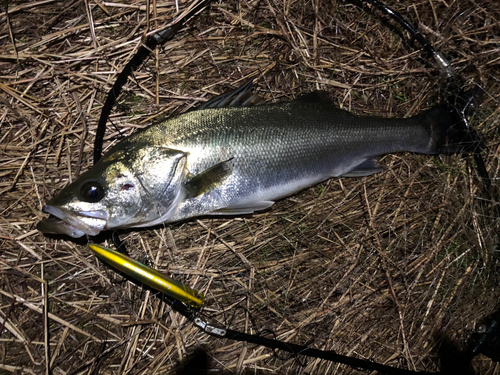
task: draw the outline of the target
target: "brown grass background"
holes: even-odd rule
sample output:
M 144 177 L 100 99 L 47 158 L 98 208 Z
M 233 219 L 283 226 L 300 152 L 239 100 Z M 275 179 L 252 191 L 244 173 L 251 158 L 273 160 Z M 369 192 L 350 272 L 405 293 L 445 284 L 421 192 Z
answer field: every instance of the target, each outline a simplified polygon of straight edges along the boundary
M 435 371 L 439 369 L 438 353 L 444 339 L 462 348 L 483 317 L 496 310 L 499 299 L 499 220 L 493 208 L 499 204 L 485 197 L 472 159 L 459 156 L 431 156 L 400 154 L 384 157 L 385 172 L 366 178 L 333 179 L 279 202 L 262 214 L 233 218 L 204 218 L 153 229 L 127 231 L 120 234 L 132 256 L 201 291 L 207 297 L 202 316 L 217 324 L 252 333 L 258 332 L 284 340 L 409 369 Z M 118 73 L 135 52 L 144 34 L 160 27 L 192 3 L 188 1 L 160 1 L 43 0 L 27 2 L 6 0 L 0 12 L 0 373 L 107 374 L 170 374 L 197 348 L 206 348 L 213 373 L 312 374 L 352 374 L 365 372 L 321 360 L 275 356 L 270 349 L 206 336 L 146 290 L 123 279 L 96 259 L 82 241 L 46 237 L 35 230 L 44 203 L 91 164 L 95 132 L 104 99 Z M 361 115 L 410 116 L 438 102 L 441 82 L 432 61 L 378 18 L 342 1 L 217 1 L 149 59 L 127 84 L 108 122 L 106 148 L 138 129 L 190 108 L 255 77 L 257 89 L 270 101 L 288 100 L 315 89 L 328 90 L 337 105 Z M 387 0 L 387 4 L 402 13 L 449 59 L 468 84 L 480 85 L 485 91 L 483 104 L 472 121 L 490 148 L 483 153 L 495 190 L 499 179 L 500 6 L 492 0 Z M 500 366 L 480 355 L 472 362 L 478 374 L 500 374 Z

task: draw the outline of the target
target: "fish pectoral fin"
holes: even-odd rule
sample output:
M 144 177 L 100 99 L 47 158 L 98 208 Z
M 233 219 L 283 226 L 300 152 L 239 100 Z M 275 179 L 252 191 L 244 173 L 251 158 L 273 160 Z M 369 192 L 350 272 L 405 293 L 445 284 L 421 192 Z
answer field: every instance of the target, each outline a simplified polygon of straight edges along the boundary
M 249 107 L 258 105 L 264 102 L 262 98 L 256 94 L 253 94 L 251 90 L 252 84 L 252 80 L 251 80 L 240 87 L 239 88 L 217 96 L 195 108 L 192 110 L 198 110 L 210 108 L 242 107 Z
M 215 165 L 195 176 L 185 183 L 186 198 L 194 198 L 204 194 L 207 192 L 212 190 L 224 183 L 233 172 L 232 158 L 230 159 L 219 163 Z
M 260 211 L 268 208 L 274 204 L 274 201 L 258 201 L 260 202 L 255 202 L 251 204 L 245 205 L 228 207 L 217 210 L 210 213 L 209 215 L 236 215 L 251 214 L 256 211 Z
M 382 171 L 383 169 L 379 163 L 380 157 L 376 157 L 367 159 L 362 162 L 347 172 L 342 174 L 340 177 L 359 177 L 368 176 Z

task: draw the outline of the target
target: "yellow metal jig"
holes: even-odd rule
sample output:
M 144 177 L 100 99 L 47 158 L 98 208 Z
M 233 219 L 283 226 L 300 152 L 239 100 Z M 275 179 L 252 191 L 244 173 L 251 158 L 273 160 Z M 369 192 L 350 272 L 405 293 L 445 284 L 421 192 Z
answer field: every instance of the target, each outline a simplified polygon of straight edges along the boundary
M 89 244 L 90 248 L 99 259 L 111 266 L 121 271 L 134 279 L 139 281 L 148 286 L 180 301 L 191 307 L 198 309 L 202 307 L 205 297 L 195 290 L 177 281 L 171 279 L 156 270 L 130 258 L 130 257 L 113 250 L 105 248 L 95 244 Z

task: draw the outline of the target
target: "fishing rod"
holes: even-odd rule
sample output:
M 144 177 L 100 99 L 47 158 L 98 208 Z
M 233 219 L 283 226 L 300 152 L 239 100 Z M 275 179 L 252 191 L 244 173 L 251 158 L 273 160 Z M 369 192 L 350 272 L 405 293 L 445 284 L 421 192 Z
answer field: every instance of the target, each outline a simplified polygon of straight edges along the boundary
M 213 0 L 203 0 L 194 6 L 184 15 L 167 23 L 172 25 L 163 30 L 158 31 L 147 37 L 131 60 L 127 63 L 117 78 L 111 89 L 108 93 L 105 103 L 102 109 L 96 132 L 94 144 L 94 165 L 101 157 L 103 144 L 106 128 L 106 124 L 113 107 L 123 87 L 134 70 L 138 68 L 156 47 L 163 44 L 170 39 L 191 19 L 208 7 Z
M 411 38 L 417 41 L 425 52 L 433 58 L 444 76 L 448 79 L 452 80 L 456 78 L 456 76 L 449 62 L 444 57 L 442 54 L 435 50 L 431 43 L 430 44 L 423 35 L 398 12 L 390 8 L 378 0 L 350 0 L 353 4 L 357 5 L 360 3 L 366 3 L 376 8 L 386 15 L 390 17 L 406 30 L 409 32 Z
M 370 361 L 338 354 L 334 351 L 326 351 L 264 337 L 259 335 L 249 334 L 212 324 L 198 316 L 204 302 L 204 296 L 197 291 L 179 282 L 169 278 L 158 271 L 114 250 L 105 248 L 96 244 L 90 244 L 89 247 L 96 256 L 106 264 L 130 277 L 134 281 L 141 283 L 162 294 L 161 299 L 170 305 L 172 309 L 184 316 L 203 332 L 212 336 L 259 345 L 288 352 L 296 356 L 301 355 L 323 359 L 347 365 L 351 367 L 364 369 L 390 375 L 413 375 L 417 374 L 424 375 L 432 373 L 400 369 Z
M 325 351 L 255 335 L 245 333 L 214 325 L 198 316 L 204 302 L 204 297 L 195 290 L 169 278 L 157 271 L 136 261 L 121 253 L 91 243 L 90 247 L 99 259 L 135 280 L 161 293 L 162 300 L 169 304 L 172 308 L 190 321 L 204 333 L 217 337 L 255 344 L 291 353 L 295 356 L 301 355 L 328 360 L 353 367 L 391 375 L 432 374 L 428 372 L 421 372 L 401 369 L 369 361 L 338 354 L 333 351 Z M 205 0 L 193 7 L 185 16 L 172 21 L 173 25 L 148 37 L 144 43 L 119 75 L 108 95 L 100 117 L 94 144 L 94 164 L 100 159 L 107 120 L 124 84 L 135 69 L 142 64 L 153 49 L 172 38 L 175 34 L 188 20 L 207 7 L 212 0 Z M 389 17 L 410 33 L 411 38 L 417 41 L 425 52 L 433 58 L 448 84 L 448 89 L 454 93 L 452 107 L 457 108 L 456 103 L 462 101 L 463 112 L 459 113 L 463 127 L 468 130 L 473 131 L 469 125 L 467 117 L 473 113 L 478 105 L 478 95 L 460 89 L 459 79 L 448 62 L 441 53 L 437 52 L 421 33 L 400 14 L 377 0 L 352 0 L 356 3 L 366 3 L 377 9 Z M 500 311 L 487 319 L 485 330 L 472 337 L 470 347 L 461 357 L 468 363 L 475 355 L 482 353 L 496 361 L 500 361 L 498 353 L 500 353 Z M 486 188 L 490 190 L 490 180 L 479 149 L 473 153 L 478 171 Z M 117 236 L 112 236 L 116 246 L 121 248 L 121 242 Z
M 96 256 L 106 264 L 128 276 L 131 281 L 145 285 L 153 290 L 161 293 L 160 298 L 176 311 L 186 318 L 202 331 L 211 336 L 259 345 L 287 352 L 295 356 L 299 355 L 323 359 L 334 362 L 344 364 L 353 368 L 376 371 L 382 374 L 393 375 L 422 375 L 439 374 L 436 372 L 414 371 L 394 367 L 337 353 L 333 351 L 315 349 L 304 345 L 299 345 L 275 339 L 266 338 L 258 334 L 250 334 L 215 325 L 200 317 L 198 315 L 204 304 L 204 296 L 197 291 L 179 282 L 169 278 L 158 271 L 114 250 L 108 249 L 96 244 L 90 244 L 89 247 Z M 484 354 L 496 361 L 500 361 L 500 311 L 486 319 L 482 329 L 474 335 L 467 351 L 461 354 L 461 363 L 468 363 L 478 354 Z M 453 372 L 440 372 L 440 374 L 458 375 L 455 368 Z
M 478 89 L 472 93 L 461 88 L 464 79 L 456 75 L 451 65 L 445 57 L 433 47 L 431 43 L 409 22 L 398 12 L 387 6 L 378 0 L 347 0 L 356 5 L 367 4 L 377 9 L 397 23 L 410 34 L 410 38 L 417 41 L 425 52 L 433 58 L 447 84 L 447 88 L 452 94 L 447 97 L 452 100 L 450 104 L 453 109 L 461 108 L 459 115 L 463 129 L 473 133 L 478 140 L 476 149 L 472 152 L 478 172 L 483 182 L 487 194 L 491 199 L 494 195 L 491 189 L 491 181 L 483 159 L 480 153 L 485 147 L 469 124 L 468 117 L 472 115 L 478 107 L 482 92 Z M 94 142 L 94 165 L 101 157 L 107 120 L 124 85 L 133 71 L 139 67 L 156 47 L 171 39 L 187 22 L 209 6 L 213 0 L 202 0 L 184 15 L 167 23 L 172 25 L 147 37 L 145 41 L 120 73 L 108 94 L 100 116 Z M 119 238 L 114 244 L 120 244 Z
M 480 152 L 485 146 L 469 123 L 468 119 L 478 108 L 482 92 L 479 88 L 466 91 L 463 87 L 463 79 L 455 73 L 447 59 L 433 47 L 431 43 L 409 22 L 399 13 L 378 0 L 346 0 L 356 5 L 366 4 L 378 10 L 398 24 L 410 34 L 410 39 L 418 42 L 426 53 L 433 58 L 446 82 L 446 88 L 452 94 L 445 97 L 449 103 L 450 108 L 458 113 L 459 123 L 454 126 L 460 131 L 465 130 L 463 139 L 478 139 L 472 153 L 478 173 L 483 183 L 485 194 L 492 201 L 495 196 L 491 186 L 491 181 L 483 158 Z M 108 93 L 98 124 L 94 144 L 94 165 L 101 157 L 104 137 L 106 129 L 106 124 L 112 109 L 124 85 L 133 71 L 139 67 L 156 47 L 171 39 L 187 22 L 209 6 L 213 0 L 203 0 L 196 4 L 186 13 L 169 22 L 170 26 L 147 37 L 134 56 L 125 66 Z M 114 235 L 112 239 L 117 247 L 124 247 L 118 237 Z M 500 207 L 496 207 L 499 215 Z M 473 137 L 468 137 L 469 133 Z

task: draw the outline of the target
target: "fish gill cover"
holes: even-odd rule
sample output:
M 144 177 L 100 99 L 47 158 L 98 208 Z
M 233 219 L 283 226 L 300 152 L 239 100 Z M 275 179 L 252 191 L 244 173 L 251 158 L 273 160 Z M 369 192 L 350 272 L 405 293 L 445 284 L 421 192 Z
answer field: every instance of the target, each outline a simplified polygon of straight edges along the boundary
M 370 359 L 402 368 L 431 371 L 439 369 L 440 348 L 451 341 L 459 350 L 475 330 L 480 319 L 494 311 L 499 300 L 499 223 L 492 200 L 483 195 L 473 160 L 456 155 L 432 157 L 406 153 L 383 157 L 385 172 L 365 178 L 333 179 L 276 203 L 271 210 L 249 216 L 233 218 L 205 218 L 120 234 L 131 255 L 205 294 L 206 316 L 221 325 L 249 332 L 271 330 L 279 339 Z M 0 210 L 1 272 L 0 284 L 1 370 L 66 373 L 99 371 L 120 374 L 174 373 L 177 364 L 202 345 L 209 348 L 209 367 L 230 373 L 245 370 L 264 373 L 357 373 L 352 369 L 318 360 L 301 361 L 275 356 L 269 349 L 225 342 L 204 335 L 144 290 L 125 281 L 98 262 L 84 245 L 59 237 L 45 237 L 35 230 L 44 203 L 92 165 L 93 139 L 106 93 L 148 30 L 161 26 L 177 14 L 176 3 L 152 2 L 10 2 L 0 15 L 2 35 L 0 46 Z M 440 81 L 434 63 L 377 17 L 344 2 L 242 2 L 216 2 L 150 58 L 126 85 L 110 118 L 104 148 L 109 149 L 123 137 L 171 115 L 182 113 L 257 76 L 257 89 L 269 101 L 291 100 L 316 89 L 326 90 L 337 105 L 357 114 L 390 117 L 412 116 L 440 102 Z M 483 103 L 470 122 L 481 134 L 489 150 L 483 152 L 494 190 L 498 188 L 499 8 L 492 2 L 431 1 L 386 3 L 410 19 L 469 83 L 485 90 Z M 496 365 L 486 357 L 478 357 L 472 362 L 477 374 L 493 371 Z M 179 1 L 180 11 L 191 4 Z

